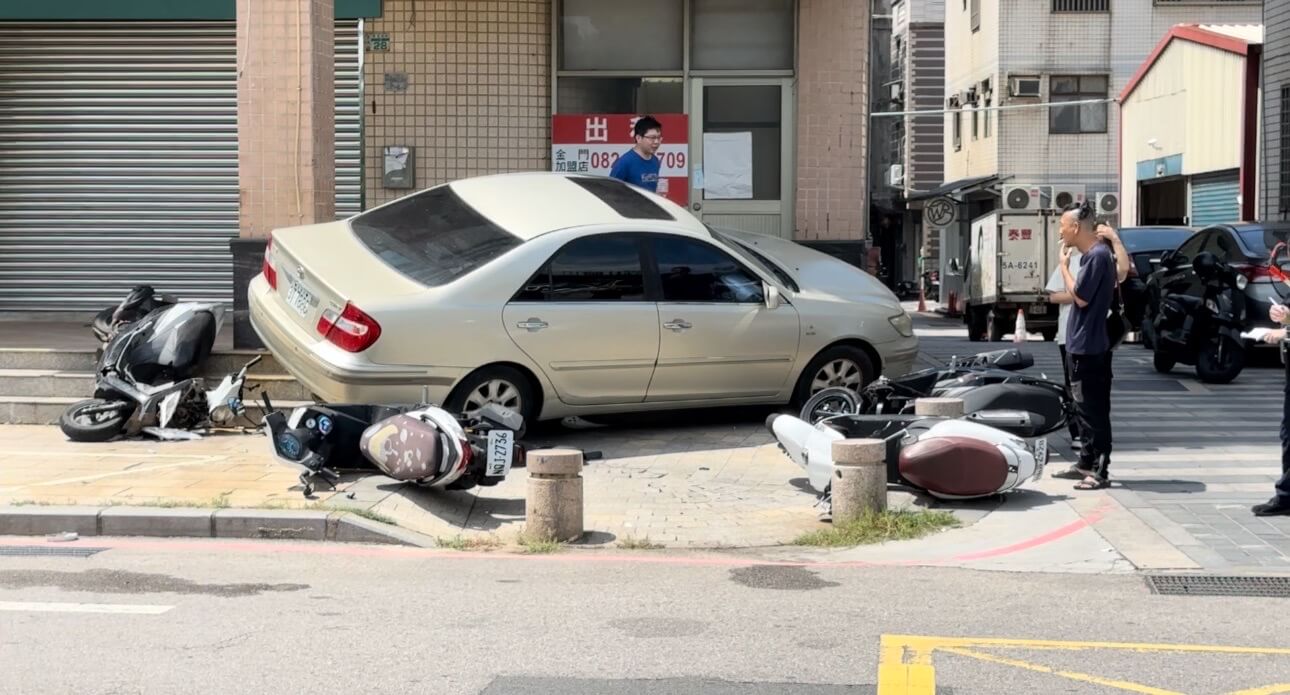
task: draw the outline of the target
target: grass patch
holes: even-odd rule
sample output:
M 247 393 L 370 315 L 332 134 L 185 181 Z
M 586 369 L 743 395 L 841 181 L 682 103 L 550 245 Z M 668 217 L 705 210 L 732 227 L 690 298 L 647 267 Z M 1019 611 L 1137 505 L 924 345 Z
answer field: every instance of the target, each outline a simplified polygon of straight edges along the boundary
M 351 513 L 369 520 L 388 525 L 397 526 L 397 521 L 390 517 L 370 509 L 356 508 L 336 508 L 336 511 L 342 511 Z
M 518 539 L 519 545 L 523 548 L 523 552 L 527 554 L 549 554 L 557 552 L 562 549 L 563 543 L 549 537 L 533 536 L 525 534 L 521 534 Z
M 628 536 L 618 542 L 618 547 L 622 549 L 633 550 L 650 550 L 663 549 L 665 545 L 652 542 L 648 537 L 642 539 L 631 536 Z
M 958 527 L 960 521 L 952 514 L 945 511 L 907 510 L 902 509 L 868 513 L 858 519 L 834 525 L 830 528 L 805 534 L 797 538 L 794 543 L 798 545 L 821 547 L 844 547 L 920 538 L 948 528 Z
M 459 535 L 454 537 L 439 537 L 435 539 L 436 546 L 459 551 L 487 551 L 501 547 L 502 542 L 493 535 L 466 537 Z

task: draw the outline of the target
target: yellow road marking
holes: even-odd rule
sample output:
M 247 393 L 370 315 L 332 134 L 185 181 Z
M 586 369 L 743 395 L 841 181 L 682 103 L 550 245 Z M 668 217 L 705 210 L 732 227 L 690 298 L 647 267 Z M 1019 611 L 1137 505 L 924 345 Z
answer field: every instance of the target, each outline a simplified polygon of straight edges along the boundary
M 1093 675 L 1055 669 L 1019 660 L 978 652 L 974 648 L 993 647 L 1008 647 L 1035 650 L 1115 650 L 1145 653 L 1203 653 L 1241 655 L 1258 654 L 1290 656 L 1290 648 L 1225 646 L 1215 645 L 1014 639 L 1004 638 L 963 638 L 896 634 L 881 636 L 878 675 L 878 695 L 935 695 L 935 674 L 931 656 L 938 650 L 982 660 L 1149 695 L 1181 695 L 1175 692 L 1129 682 L 1106 679 Z M 1280 695 L 1290 693 L 1290 684 L 1275 684 L 1228 695 Z
M 1277 695 L 1290 693 L 1290 683 L 1283 683 L 1264 686 L 1230 693 L 1227 695 Z
M 1049 667 L 1020 660 L 996 656 L 957 647 L 948 647 L 941 650 L 949 653 L 989 662 L 1011 666 L 1062 677 L 1072 680 L 1096 684 L 1146 695 L 1183 695 L 1185 694 L 1130 682 L 1115 680 L 1078 672 L 1059 670 Z

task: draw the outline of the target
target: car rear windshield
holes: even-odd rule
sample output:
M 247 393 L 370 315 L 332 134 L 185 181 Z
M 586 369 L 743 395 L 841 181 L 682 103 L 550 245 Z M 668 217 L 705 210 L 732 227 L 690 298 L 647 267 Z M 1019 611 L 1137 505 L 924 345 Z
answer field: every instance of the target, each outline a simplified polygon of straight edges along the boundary
M 1239 230 L 1239 234 L 1244 245 L 1248 247 L 1249 251 L 1258 256 L 1266 256 L 1270 251 L 1266 241 L 1266 233 L 1264 228 L 1259 227 L 1257 228 L 1247 228 Z
M 1128 252 L 1135 253 L 1142 251 L 1168 250 L 1175 249 L 1195 233 L 1188 229 L 1142 229 L 1126 228 L 1118 232 Z
M 499 227 L 461 200 L 449 186 L 440 186 L 359 215 L 349 223 L 357 238 L 383 261 L 405 276 L 424 285 L 432 287 L 449 283 L 522 244 L 521 239 Z

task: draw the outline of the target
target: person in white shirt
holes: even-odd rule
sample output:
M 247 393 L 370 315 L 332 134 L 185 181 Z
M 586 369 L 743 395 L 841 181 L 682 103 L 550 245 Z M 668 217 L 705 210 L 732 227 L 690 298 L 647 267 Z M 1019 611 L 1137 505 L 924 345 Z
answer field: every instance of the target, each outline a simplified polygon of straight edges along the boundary
M 1060 267 L 1055 267 L 1045 289 L 1050 293 L 1050 300 L 1059 305 L 1058 329 L 1056 339 L 1061 357 L 1065 384 L 1069 390 L 1070 384 L 1070 373 L 1067 353 L 1065 347 L 1068 320 L 1072 302 L 1067 291 Z M 1077 280 L 1081 265 L 1082 253 L 1072 247 L 1068 265 Z M 1072 417 L 1067 420 L 1073 448 L 1081 447 L 1077 419 Z

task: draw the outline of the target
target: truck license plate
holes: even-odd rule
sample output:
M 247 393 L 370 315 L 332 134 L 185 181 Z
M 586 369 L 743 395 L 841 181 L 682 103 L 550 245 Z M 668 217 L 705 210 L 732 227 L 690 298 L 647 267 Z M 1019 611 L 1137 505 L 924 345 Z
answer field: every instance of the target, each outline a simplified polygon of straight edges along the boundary
M 301 316 L 307 316 L 311 306 L 316 302 L 313 295 L 302 283 L 292 278 L 288 278 L 288 290 L 286 296 L 286 303 Z
M 490 431 L 488 435 L 488 451 L 486 471 L 486 475 L 490 477 L 506 477 L 512 464 L 514 448 L 514 432 L 510 430 L 499 429 Z

